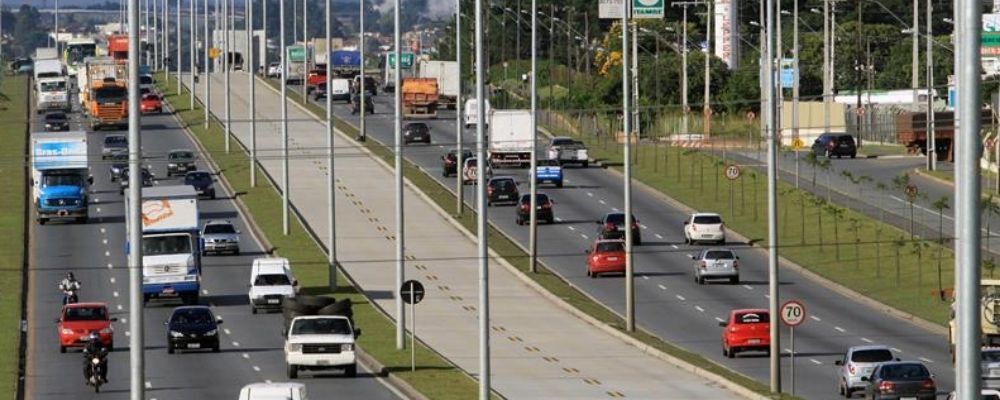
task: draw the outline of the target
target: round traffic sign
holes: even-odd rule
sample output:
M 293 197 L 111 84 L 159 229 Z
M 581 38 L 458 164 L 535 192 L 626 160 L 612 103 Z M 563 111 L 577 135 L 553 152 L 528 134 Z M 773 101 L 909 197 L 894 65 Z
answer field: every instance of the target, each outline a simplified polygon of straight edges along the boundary
M 796 327 L 804 322 L 806 315 L 806 310 L 803 304 L 796 300 L 790 300 L 782 304 L 780 311 L 781 320 L 786 325 L 792 327 Z
M 735 180 L 739 178 L 741 173 L 739 166 L 735 165 L 728 165 L 725 170 L 725 176 L 731 180 Z
M 864 107 L 860 107 L 855 110 L 855 111 L 858 116 L 862 116 L 864 115 L 866 111 Z
M 917 186 L 912 184 L 910 184 L 906 186 L 905 190 L 904 190 L 906 195 L 911 198 L 915 198 L 919 193 L 919 190 Z
M 419 281 L 413 280 L 405 281 L 400 289 L 400 295 L 403 301 L 408 304 L 417 304 L 422 301 L 425 293 L 424 287 Z
M 756 115 L 753 111 L 748 111 L 746 114 L 746 118 L 751 121 L 752 121 L 755 119 Z

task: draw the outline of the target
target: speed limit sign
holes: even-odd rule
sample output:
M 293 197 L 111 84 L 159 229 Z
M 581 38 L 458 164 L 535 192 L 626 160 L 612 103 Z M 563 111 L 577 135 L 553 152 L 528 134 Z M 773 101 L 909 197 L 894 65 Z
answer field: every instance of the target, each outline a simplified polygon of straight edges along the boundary
M 728 165 L 725 170 L 725 176 L 730 180 L 734 180 L 738 179 L 741 173 L 739 166 L 735 165 Z
M 806 309 L 802 303 L 796 300 L 791 300 L 782 304 L 780 311 L 780 316 L 783 323 L 790 327 L 796 327 L 804 322 L 806 315 Z

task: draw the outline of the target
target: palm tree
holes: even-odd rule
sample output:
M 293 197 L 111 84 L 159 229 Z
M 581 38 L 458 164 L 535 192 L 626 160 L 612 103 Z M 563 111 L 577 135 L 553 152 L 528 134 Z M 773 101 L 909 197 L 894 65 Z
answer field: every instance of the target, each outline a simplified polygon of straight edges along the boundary
M 922 289 L 922 259 L 924 252 L 931 245 L 921 240 L 911 242 L 912 249 L 912 253 L 916 254 L 918 258 L 917 267 L 918 272 L 917 277 L 917 292 L 919 293 Z M 938 271 L 939 285 L 940 287 L 940 277 L 941 279 L 940 269 Z
M 876 262 L 876 277 L 879 278 L 881 277 L 881 264 L 880 249 L 881 247 L 880 236 L 883 229 L 881 222 L 875 226 L 876 239 L 875 242 L 875 248 L 876 254 L 875 258 Z
M 823 211 L 823 207 L 825 206 L 826 202 L 822 197 L 814 196 L 809 199 L 814 206 L 817 211 L 817 228 L 819 245 L 819 249 L 821 252 L 824 250 L 823 229 L 822 221 Z
M 878 202 L 879 222 L 881 225 L 884 221 L 884 208 L 882 207 L 883 203 L 883 195 L 877 196 Z M 883 192 L 887 190 L 888 186 L 882 182 L 876 182 L 876 189 Z
M 812 173 L 811 183 L 814 189 L 816 185 L 816 180 L 817 170 L 819 166 L 819 160 L 816 154 L 812 152 L 810 152 L 805 156 L 804 161 L 807 165 L 811 167 Z
M 939 244 L 943 245 L 944 241 L 943 224 L 943 211 L 950 209 L 949 202 L 949 198 L 946 196 L 942 196 L 942 197 L 933 203 L 932 202 L 932 207 L 938 211 L 939 217 L 939 231 L 938 240 Z
M 827 202 L 831 202 L 831 192 L 832 188 L 831 179 L 832 163 L 828 157 L 819 162 L 819 167 L 823 169 L 825 173 L 826 177 L 827 194 L 826 196 Z

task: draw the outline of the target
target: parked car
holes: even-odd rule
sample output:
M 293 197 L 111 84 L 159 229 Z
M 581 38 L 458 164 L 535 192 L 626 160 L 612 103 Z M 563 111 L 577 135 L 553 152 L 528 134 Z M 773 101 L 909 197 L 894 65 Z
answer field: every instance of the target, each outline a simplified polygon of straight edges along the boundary
M 601 237 L 615 238 L 620 236 L 624 240 L 625 221 L 625 217 L 624 213 L 618 212 L 612 212 L 606 214 L 602 219 L 595 221 L 599 225 L 597 235 Z M 631 219 L 632 241 L 632 245 L 641 245 L 642 242 L 640 229 L 638 224 L 639 222 L 633 214 Z
M 831 158 L 835 156 L 838 158 L 845 156 L 852 158 L 856 158 L 857 150 L 853 136 L 842 133 L 823 133 L 814 142 L 811 147 L 812 152 L 818 156 L 824 156 Z
M 124 195 L 125 191 L 128 190 L 129 184 L 130 168 L 126 167 L 122 169 L 118 182 L 120 185 L 120 194 Z M 153 186 L 155 177 L 153 173 L 149 170 L 148 166 L 141 166 L 142 176 L 142 187 L 148 187 Z
M 418 122 L 412 122 L 406 124 L 403 129 L 403 140 L 405 145 L 414 142 L 422 142 L 426 144 L 431 144 L 431 137 L 429 132 L 430 128 L 426 123 Z
M 925 365 L 919 362 L 907 361 L 891 361 L 878 364 L 869 376 L 864 376 L 860 379 L 867 383 L 865 395 L 867 399 L 879 400 L 886 399 L 899 399 L 910 398 L 920 400 L 931 400 L 936 399 L 937 387 L 932 375 Z
M 594 241 L 591 248 L 586 251 L 587 255 L 587 277 L 596 278 L 601 274 L 612 273 L 625 273 L 626 256 L 624 240 L 599 240 Z
M 536 219 L 539 221 L 544 221 L 549 224 L 554 223 L 554 213 L 553 209 L 554 201 L 546 193 L 536 193 L 536 200 L 537 205 L 536 212 Z M 516 224 L 522 225 L 530 222 L 530 194 L 524 194 L 520 196 L 516 213 Z
M 205 171 L 192 171 L 185 174 L 184 179 L 184 184 L 193 187 L 198 196 L 203 196 L 212 199 L 216 199 L 216 192 L 214 186 L 215 181 L 211 174 Z
M 252 265 L 248 295 L 253 315 L 262 309 L 280 309 L 285 300 L 296 297 L 298 283 L 293 276 L 287 258 L 268 257 L 255 259 Z
M 694 244 L 697 242 L 713 242 L 719 244 L 725 244 L 725 231 L 724 224 L 720 215 L 715 213 L 694 213 L 688 219 L 684 221 L 684 235 L 686 244 Z
M 165 324 L 167 328 L 167 353 L 172 354 L 177 350 L 187 350 L 210 349 L 214 352 L 220 352 L 220 344 L 218 326 L 223 323 L 222 317 L 216 317 L 208 306 L 182 306 L 174 309 Z
M 733 250 L 720 248 L 710 248 L 702 251 L 696 256 L 691 254 L 690 257 L 694 262 L 694 279 L 699 285 L 704 284 L 707 279 L 726 279 L 732 284 L 737 284 L 739 281 L 739 258 Z
M 463 149 L 460 161 L 457 156 L 457 149 L 451 149 L 448 153 L 441 157 L 442 161 L 442 176 L 447 177 L 454 174 L 457 174 L 458 170 L 458 165 L 467 159 L 473 157 L 472 151 L 470 150 Z
M 238 400 L 308 400 L 307 391 L 305 385 L 301 383 L 287 382 L 261 382 L 246 385 L 241 389 Z
M 128 168 L 128 158 L 129 158 L 127 154 L 117 154 L 111 157 L 111 164 L 109 168 L 109 179 L 111 182 L 115 182 L 120 179 L 124 170 Z
M 187 149 L 173 149 L 167 155 L 167 159 L 168 163 L 167 168 L 167 176 L 171 177 L 175 175 L 184 175 L 188 172 L 197 170 L 195 153 L 191 150 Z
M 351 96 L 352 114 L 359 114 L 361 110 L 360 109 L 361 96 L 357 94 L 354 94 Z M 367 95 L 369 96 L 364 96 L 365 106 L 365 114 L 375 114 L 375 110 L 373 96 Z
M 201 233 L 201 237 L 203 241 L 202 255 L 225 253 L 231 253 L 238 256 L 240 252 L 239 244 L 240 240 L 240 232 L 229 220 L 209 220 L 203 227 Z
M 141 113 L 145 114 L 150 113 L 162 113 L 162 101 L 159 95 L 154 93 L 148 93 L 141 96 L 140 109 Z
M 69 131 L 69 121 L 68 117 L 65 112 L 50 112 L 44 115 L 44 122 L 46 131 Z
M 497 176 L 489 179 L 487 183 L 487 205 L 491 206 L 498 203 L 507 203 L 516 204 L 519 198 L 519 193 L 517 184 L 513 177 L 507 176 Z
M 722 347 L 723 355 L 729 358 L 734 358 L 737 353 L 747 351 L 762 351 L 766 354 L 770 355 L 769 311 L 763 309 L 739 309 L 731 311 L 728 320 L 718 324 L 724 328 L 722 332 Z
M 74 303 L 63 306 L 57 324 L 60 353 L 65 353 L 67 348 L 84 347 L 89 340 L 91 333 L 98 333 L 101 342 L 107 349 L 114 349 L 114 330 L 111 323 L 117 321 L 117 318 L 112 318 L 105 303 Z
M 463 184 L 476 184 L 478 171 L 478 158 L 474 157 L 470 157 L 464 161 L 462 172 L 463 176 Z M 492 175 L 492 170 L 488 162 L 485 167 L 485 178 L 488 180 Z
M 893 354 L 889 347 L 881 345 L 851 346 L 844 355 L 842 359 L 836 360 L 834 364 L 838 366 L 838 390 L 840 394 L 846 397 L 851 397 L 855 391 L 864 391 L 867 385 L 862 379 L 862 377 L 870 376 L 873 370 L 879 363 L 897 360 Z
M 126 135 L 117 134 L 115 135 L 109 135 L 105 136 L 102 149 L 102 160 L 110 158 L 115 155 L 128 154 L 128 139 Z

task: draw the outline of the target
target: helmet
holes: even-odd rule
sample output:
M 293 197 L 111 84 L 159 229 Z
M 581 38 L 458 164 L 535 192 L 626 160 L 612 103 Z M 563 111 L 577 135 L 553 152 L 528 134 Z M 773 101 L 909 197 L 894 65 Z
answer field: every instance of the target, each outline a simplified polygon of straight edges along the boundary
M 68 272 L 66 275 L 66 278 L 70 280 L 75 280 L 74 274 L 72 272 Z
M 89 340 L 92 341 L 99 341 L 100 339 L 100 337 L 98 333 L 96 332 L 91 332 L 89 336 Z

